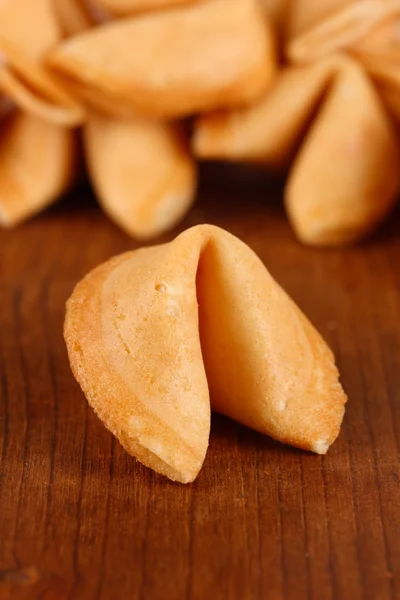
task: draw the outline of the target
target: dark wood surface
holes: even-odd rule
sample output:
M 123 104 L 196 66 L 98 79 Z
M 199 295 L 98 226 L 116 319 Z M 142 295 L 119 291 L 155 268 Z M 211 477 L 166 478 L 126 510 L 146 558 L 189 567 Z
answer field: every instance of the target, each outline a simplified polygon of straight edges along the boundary
M 335 351 L 349 401 L 342 433 L 325 458 L 282 446 L 222 417 L 213 418 L 210 445 L 204 467 L 195 483 L 187 486 L 172 483 L 151 472 L 127 455 L 92 413 L 70 371 L 62 336 L 63 307 L 75 283 L 90 269 L 111 256 L 136 246 L 101 214 L 86 187 L 76 190 L 69 198 L 15 231 L 0 231 L 0 599 L 221 600 L 315 600 L 400 599 L 400 215 L 398 211 L 378 235 L 358 247 L 342 251 L 322 251 L 302 247 L 295 241 L 280 204 L 281 186 L 257 175 L 247 176 L 215 169 L 205 171 L 199 201 L 180 228 L 206 221 L 225 227 L 249 244 L 317 326 Z

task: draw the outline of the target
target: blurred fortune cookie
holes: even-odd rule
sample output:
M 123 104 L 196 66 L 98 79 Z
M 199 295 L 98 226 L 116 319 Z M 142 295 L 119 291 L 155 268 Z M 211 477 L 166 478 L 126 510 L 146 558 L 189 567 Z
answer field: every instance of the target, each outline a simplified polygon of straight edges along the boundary
M 290 170 L 285 195 L 288 216 L 299 239 L 308 244 L 333 245 L 354 242 L 373 231 L 393 208 L 400 190 L 400 140 L 397 121 L 400 117 L 400 0 L 111 0 L 3 0 L 0 6 L 0 223 L 13 226 L 50 203 L 71 183 L 76 153 L 72 128 L 82 126 L 87 169 L 102 207 L 118 226 L 139 240 L 154 237 L 175 226 L 191 205 L 196 193 L 196 158 L 255 163 L 265 168 Z M 185 139 L 188 130 L 182 120 L 195 116 L 192 141 Z
M 125 449 L 145 465 L 173 480 L 185 483 L 193 481 L 201 469 L 208 448 L 211 409 L 282 442 L 321 454 L 325 454 L 338 435 L 343 417 L 346 397 L 340 385 L 332 353 L 315 329 L 272 277 L 251 249 L 230 233 L 211 225 L 200 225 L 187 230 L 168 244 L 143 248 L 117 256 L 93 270 L 76 287 L 67 305 L 64 333 L 71 367 L 89 403 L 106 426 L 119 440 Z
M 275 65 L 272 36 L 267 34 L 260 7 L 256 0 L 207 0 L 189 3 L 169 10 L 155 11 L 106 22 L 95 28 L 72 37 L 57 47 L 49 56 L 48 63 L 58 72 L 77 82 L 79 87 L 97 91 L 121 105 L 150 117 L 168 119 L 187 116 L 197 112 L 250 103 L 265 91 L 275 71 Z

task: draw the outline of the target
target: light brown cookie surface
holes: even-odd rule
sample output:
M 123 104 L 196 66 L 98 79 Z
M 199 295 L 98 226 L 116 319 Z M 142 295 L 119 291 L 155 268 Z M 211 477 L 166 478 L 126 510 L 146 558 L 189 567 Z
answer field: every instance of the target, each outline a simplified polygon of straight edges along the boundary
M 131 106 L 144 115 L 166 118 L 173 118 L 215 108 L 249 103 L 263 92 L 276 73 L 274 43 L 266 28 L 261 8 L 255 0 L 205 0 L 194 4 L 117 20 L 71 38 L 57 47 L 48 59 L 52 67 L 80 84 L 110 95 L 122 105 Z
M 138 118 L 122 119 L 107 117 L 92 113 L 84 127 L 84 138 L 88 170 L 96 190 L 100 202 L 107 214 L 125 231 L 138 239 L 146 239 L 166 231 L 174 226 L 186 213 L 194 199 L 196 188 L 196 165 L 189 153 L 182 134 L 176 125 Z
M 74 168 L 74 160 L 76 148 L 73 133 L 69 130 L 30 115 L 17 112 L 7 117 L 1 126 L 0 147 L 0 224 L 7 227 L 14 226 L 30 216 L 43 209 L 62 193 L 71 181 Z
M 299 238 L 307 244 L 330 245 L 349 243 L 361 238 L 373 230 L 386 217 L 397 201 L 396 193 L 400 184 L 400 147 L 395 128 L 379 96 L 364 70 L 355 62 L 347 60 L 338 74 L 330 93 L 317 116 L 293 165 L 285 192 L 285 198 L 288 215 Z

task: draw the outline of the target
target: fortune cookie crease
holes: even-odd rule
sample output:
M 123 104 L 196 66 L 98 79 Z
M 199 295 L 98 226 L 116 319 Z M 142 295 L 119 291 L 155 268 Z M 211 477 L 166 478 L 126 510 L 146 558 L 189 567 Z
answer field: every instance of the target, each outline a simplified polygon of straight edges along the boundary
M 77 285 L 67 305 L 64 333 L 72 370 L 94 411 L 127 451 L 145 465 L 174 480 L 186 483 L 194 480 L 202 466 L 208 448 L 211 409 L 228 416 L 260 432 L 283 442 L 324 455 L 337 436 L 343 416 L 346 397 L 338 381 L 338 374 L 331 351 L 307 319 L 270 275 L 262 263 L 249 247 L 226 231 L 210 225 L 200 225 L 187 230 L 168 244 L 144 248 L 115 257 L 91 272 Z
M 357 241 L 371 232 L 387 217 L 398 199 L 400 188 L 400 140 L 395 118 L 400 118 L 400 0 L 328 0 L 321 2 L 294 0 L 286 12 L 287 22 L 281 26 L 286 63 L 273 84 L 258 101 L 247 107 L 211 112 L 197 117 L 192 142 L 193 153 L 200 159 L 218 159 L 256 163 L 276 167 L 287 167 L 294 160 L 285 191 L 285 202 L 290 220 L 300 241 L 316 245 L 339 245 Z M 277 6 L 270 0 L 274 12 Z
M 84 128 L 84 138 L 88 169 L 100 202 L 107 214 L 125 231 L 138 239 L 146 239 L 157 235 L 173 227 L 187 212 L 194 198 L 196 187 L 196 165 L 188 151 L 181 132 L 176 125 L 162 123 L 139 118 L 126 120 L 108 117 L 93 113 L 89 118 Z

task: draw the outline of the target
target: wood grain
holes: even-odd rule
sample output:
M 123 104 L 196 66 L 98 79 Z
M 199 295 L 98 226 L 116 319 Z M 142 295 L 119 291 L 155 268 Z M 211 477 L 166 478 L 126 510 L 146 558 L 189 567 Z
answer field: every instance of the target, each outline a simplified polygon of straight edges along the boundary
M 395 214 L 389 224 L 374 238 L 355 248 L 339 251 L 305 249 L 295 241 L 280 204 L 281 185 L 262 176 L 222 168 L 205 169 L 198 202 L 180 229 L 199 222 L 211 222 L 226 228 L 249 244 L 325 336 L 336 354 L 349 402 L 342 434 L 325 458 L 287 448 L 221 417 L 213 418 L 210 446 L 202 473 L 192 486 L 175 485 L 144 468 L 122 450 L 89 409 L 70 371 L 62 336 L 63 307 L 75 283 L 91 268 L 113 255 L 136 246 L 101 214 L 87 188 L 77 189 L 63 202 L 17 230 L 0 232 L 0 599 L 236 600 L 315 600 L 400 599 L 400 213 Z

